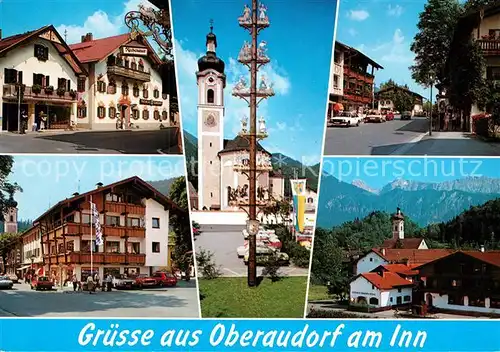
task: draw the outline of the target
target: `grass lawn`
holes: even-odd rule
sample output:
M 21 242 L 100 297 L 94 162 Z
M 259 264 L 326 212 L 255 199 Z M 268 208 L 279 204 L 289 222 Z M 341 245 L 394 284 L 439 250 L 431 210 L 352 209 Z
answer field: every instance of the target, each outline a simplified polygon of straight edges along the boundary
M 199 279 L 202 317 L 207 318 L 223 317 L 232 318 L 303 318 L 305 299 L 307 284 L 307 277 L 286 277 L 277 282 L 273 282 L 269 279 L 264 279 L 258 287 L 250 288 L 247 285 L 247 277 L 241 277 L 234 278 L 225 277 L 211 280 Z
M 316 285 L 310 284 L 309 288 L 308 301 L 323 300 L 330 300 L 333 298 L 327 294 L 327 287 L 323 285 Z

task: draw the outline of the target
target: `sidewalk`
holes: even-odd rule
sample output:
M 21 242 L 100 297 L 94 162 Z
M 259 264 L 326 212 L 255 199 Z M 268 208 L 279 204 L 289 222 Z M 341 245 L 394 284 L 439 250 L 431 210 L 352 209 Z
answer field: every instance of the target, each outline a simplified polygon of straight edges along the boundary
M 422 139 L 410 145 L 405 146 L 400 155 L 420 155 L 443 156 L 500 156 L 500 144 L 484 141 L 478 137 L 470 133 L 458 132 L 433 132 L 432 136 L 424 135 Z

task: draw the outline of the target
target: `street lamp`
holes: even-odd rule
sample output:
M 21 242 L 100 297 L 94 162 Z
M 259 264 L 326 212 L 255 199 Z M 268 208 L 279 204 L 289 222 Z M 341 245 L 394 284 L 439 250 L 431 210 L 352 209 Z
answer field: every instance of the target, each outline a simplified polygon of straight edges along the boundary
M 432 136 L 433 120 L 433 91 L 434 79 L 433 75 L 430 75 L 429 79 L 430 83 L 430 106 L 429 125 L 429 136 Z

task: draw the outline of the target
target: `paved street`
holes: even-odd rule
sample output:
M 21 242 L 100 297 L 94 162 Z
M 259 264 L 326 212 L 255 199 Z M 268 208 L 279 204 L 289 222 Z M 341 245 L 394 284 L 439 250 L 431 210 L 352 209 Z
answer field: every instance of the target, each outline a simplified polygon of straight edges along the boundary
M 0 134 L 0 153 L 59 153 L 112 154 L 179 154 L 177 146 L 177 136 L 173 129 L 165 129 L 161 130 L 140 130 L 118 131 L 93 131 L 71 132 L 55 132 L 45 131 L 40 133 L 32 132 L 24 135 L 20 135 L 7 132 Z
M 71 291 L 59 292 L 61 291 L 39 292 L 30 290 L 29 285 L 23 283 L 15 285 L 13 290 L 0 290 L 0 316 L 41 317 L 126 317 L 134 318 L 145 317 L 173 317 L 177 318 L 186 317 L 195 318 L 199 317 L 198 293 L 194 279 L 184 287 L 177 287 L 173 288 L 129 291 L 98 292 L 92 295 L 87 292 L 75 293 Z
M 396 116 L 395 120 L 382 123 L 366 123 L 362 124 L 358 127 L 329 127 L 326 132 L 325 147 L 324 155 L 390 155 L 409 143 L 413 143 L 428 131 L 428 122 L 426 118 L 415 118 L 411 120 L 400 121 L 400 116 Z
M 329 127 L 326 132 L 325 149 L 325 155 L 405 155 L 454 156 L 500 156 L 500 144 L 489 143 L 467 133 L 457 132 L 433 132 L 432 136 L 428 136 L 428 120 L 424 118 L 414 118 L 409 121 L 401 121 L 399 115 L 394 120 L 383 123 L 365 123 L 358 127 Z
M 195 245 L 197 249 L 203 249 L 214 253 L 214 258 L 215 262 L 221 269 L 223 276 L 230 277 L 243 277 L 247 275 L 247 267 L 244 263 L 242 258 L 238 258 L 236 248 L 243 245 L 244 239 L 241 230 L 236 232 L 234 228 L 227 230 L 218 227 L 216 232 L 203 232 L 196 238 Z M 279 270 L 282 276 L 308 276 L 308 269 L 299 268 L 292 265 L 288 267 L 283 267 Z M 262 275 L 263 268 L 258 267 L 258 275 Z

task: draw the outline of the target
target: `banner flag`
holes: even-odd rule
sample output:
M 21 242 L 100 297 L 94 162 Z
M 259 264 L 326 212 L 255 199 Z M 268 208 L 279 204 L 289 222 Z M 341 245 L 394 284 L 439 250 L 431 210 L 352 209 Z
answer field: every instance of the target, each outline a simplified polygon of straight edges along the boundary
M 498 322 L 494 319 L 439 320 L 401 319 L 352 319 L 285 319 L 177 319 L 81 319 L 39 319 L 14 317 L 0 319 L 0 350 L 25 352 L 46 351 L 166 351 L 266 351 L 320 351 L 333 350 L 337 352 L 356 351 L 406 351 L 435 352 L 454 351 L 487 352 L 500 351 L 500 342 L 495 333 L 498 329 Z M 39 339 L 21 338 L 26 331 L 38 331 L 42 323 L 45 331 L 65 331 L 41 347 Z
M 307 179 L 290 179 L 293 198 L 294 220 L 295 232 L 302 233 L 304 229 L 305 210 L 306 188 Z
M 99 213 L 96 204 L 91 202 L 92 222 L 94 224 L 95 232 L 95 242 L 97 246 L 102 245 L 103 243 L 102 229 L 100 224 Z
M 306 193 L 306 184 L 307 180 L 305 179 L 292 179 L 290 180 L 291 184 L 292 196 L 299 195 L 305 195 Z

